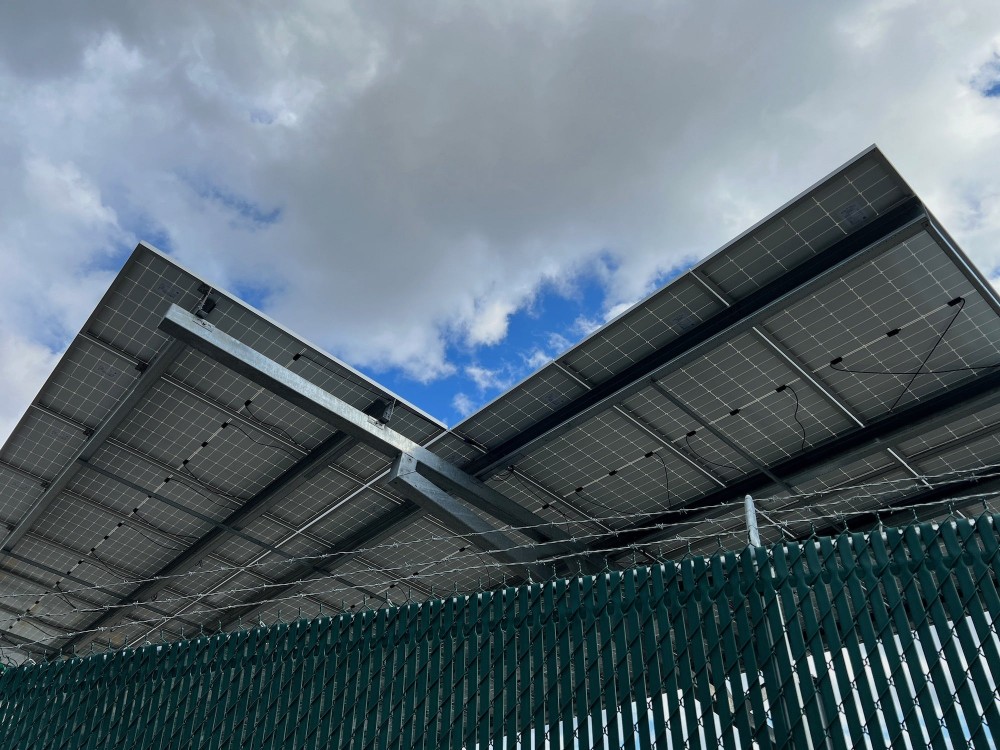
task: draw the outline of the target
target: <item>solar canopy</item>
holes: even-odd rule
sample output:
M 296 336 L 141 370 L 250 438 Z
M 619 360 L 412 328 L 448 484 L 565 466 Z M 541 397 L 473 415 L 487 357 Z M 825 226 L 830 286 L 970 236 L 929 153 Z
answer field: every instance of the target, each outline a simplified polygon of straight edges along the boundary
M 746 545 L 743 496 L 756 497 L 764 543 L 962 512 L 1000 491 L 992 466 L 1000 435 L 1000 300 L 879 151 L 872 147 L 451 430 L 147 245 L 139 245 L 0 453 L 0 520 L 8 528 L 0 549 L 0 621 L 6 642 L 25 651 L 139 644 L 279 617 L 307 616 L 453 592 L 470 593 L 532 575 L 540 558 L 559 574 Z M 400 477 L 400 453 L 413 454 L 421 469 Z

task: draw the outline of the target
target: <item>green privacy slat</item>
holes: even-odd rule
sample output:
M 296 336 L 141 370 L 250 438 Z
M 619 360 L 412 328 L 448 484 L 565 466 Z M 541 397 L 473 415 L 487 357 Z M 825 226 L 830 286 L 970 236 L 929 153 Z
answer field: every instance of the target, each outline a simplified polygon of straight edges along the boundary
M 302 621 L 298 621 L 289 625 L 286 635 L 287 643 L 276 677 L 278 696 L 272 709 L 274 719 L 271 730 L 264 738 L 264 747 L 282 747 L 284 725 L 293 709 L 292 704 L 293 698 L 296 694 L 292 687 L 295 674 L 301 667 L 302 659 L 301 655 L 297 653 L 302 647 L 301 639 L 306 630 Z
M 477 638 L 477 665 L 478 681 L 476 689 L 476 725 L 473 737 L 479 747 L 488 748 L 491 736 L 491 722 L 493 718 L 492 705 L 494 644 L 499 648 L 503 647 L 501 638 L 494 641 L 497 626 L 494 622 L 493 593 L 485 592 L 477 596 L 480 614 L 476 622 Z
M 980 645 L 979 650 L 985 658 L 990 674 L 994 676 L 1000 673 L 1000 649 L 992 634 L 994 625 L 1000 614 L 1000 601 L 993 577 L 989 573 L 988 558 L 991 553 L 987 549 L 988 545 L 976 532 L 990 534 L 993 525 L 979 524 L 974 529 L 949 525 L 943 531 L 943 537 L 949 553 L 954 561 L 952 568 L 959 583 L 962 604 L 954 611 L 965 611 L 970 614 Z M 1000 730 L 1000 722 L 994 713 L 998 708 L 995 701 L 987 706 L 988 735 L 993 741 Z M 985 689 L 977 683 L 977 691 L 981 696 L 986 695 Z M 961 563 L 971 562 L 971 567 Z M 994 547 L 993 554 L 998 552 Z
M 764 628 L 768 631 L 771 647 L 771 655 L 777 675 L 778 688 L 775 701 L 783 719 L 787 740 L 794 746 L 806 746 L 806 713 L 803 709 L 808 706 L 813 692 L 810 685 L 805 695 L 795 666 L 793 650 L 797 642 L 801 644 L 801 631 L 794 617 L 794 610 L 786 615 L 782 607 L 780 590 L 786 583 L 778 569 L 778 561 L 784 556 L 784 546 L 772 548 L 770 555 L 761 549 L 756 550 L 758 567 L 768 570 L 766 574 L 759 577 L 764 597 Z
M 553 585 L 553 592 L 557 626 L 556 631 L 556 646 L 559 667 L 558 674 L 553 676 L 553 680 L 557 682 L 558 696 L 558 712 L 561 729 L 558 747 L 572 749 L 576 742 L 576 723 L 574 714 L 573 661 L 572 655 L 571 626 L 573 619 L 569 594 L 568 581 L 558 579 Z
M 874 605 L 872 599 L 881 595 L 876 581 L 872 581 L 868 572 L 858 564 L 857 552 L 865 547 L 861 534 L 855 534 L 850 537 L 852 544 L 838 544 L 836 552 L 841 567 L 853 614 L 855 627 L 866 656 L 866 667 L 871 673 L 872 690 L 880 719 L 885 724 L 889 738 L 901 736 L 903 731 L 896 709 L 896 703 L 909 704 L 909 698 L 898 694 L 895 699 L 892 694 L 891 673 L 887 673 L 879 649 L 879 639 L 872 624 L 871 611 Z M 886 747 L 886 741 L 881 733 L 870 729 L 870 736 L 875 747 Z M 885 659 L 891 662 L 891 656 Z
M 325 656 L 320 678 L 321 682 L 317 687 L 317 699 L 311 708 L 306 733 L 306 747 L 323 747 L 330 739 L 329 717 L 333 716 L 336 697 L 346 678 L 347 647 L 349 642 L 350 628 L 350 617 L 341 616 L 331 620 Z
M 757 658 L 756 639 L 750 620 L 750 612 L 746 599 L 756 595 L 756 574 L 747 579 L 747 572 L 743 567 L 742 556 L 730 553 L 722 556 L 725 573 L 724 585 L 736 628 L 737 652 L 743 665 L 740 680 L 744 687 L 750 712 L 749 721 L 751 730 L 744 740 L 744 744 L 754 741 L 766 750 L 772 746 L 770 731 L 767 724 L 767 713 L 765 709 L 763 684 L 760 672 L 760 664 Z
M 321 726 L 319 739 L 320 743 L 327 742 L 333 747 L 348 747 L 353 730 L 353 720 L 359 668 L 364 657 L 366 666 L 371 654 L 371 648 L 364 648 L 373 628 L 384 630 L 384 613 L 373 614 L 365 612 L 354 617 L 347 637 L 330 709 Z M 381 632 L 376 632 L 375 644 L 381 642 Z
M 886 746 L 879 720 L 883 712 L 876 700 L 871 680 L 867 673 L 869 659 L 862 651 L 856 618 L 852 612 L 848 588 L 846 584 L 847 571 L 841 569 L 837 552 L 841 546 L 847 546 L 850 537 L 842 537 L 832 550 L 828 559 L 831 571 L 830 594 L 847 662 L 854 677 L 849 687 L 860 705 L 861 722 L 865 733 L 871 743 L 880 750 Z
M 897 704 L 903 727 L 897 737 L 908 736 L 917 744 L 924 742 L 924 731 L 919 710 L 907 679 L 907 670 L 904 665 L 902 645 L 894 636 L 894 628 L 884 587 L 877 572 L 878 567 L 869 545 L 862 545 L 852 556 L 863 581 L 865 598 L 867 605 L 866 613 L 871 617 L 872 632 L 868 637 L 868 645 L 877 643 L 885 661 L 884 679 L 891 695 L 886 712 L 898 713 L 895 708 Z M 882 659 L 873 662 L 881 667 Z M 847 558 L 846 547 L 842 557 Z
M 556 641 L 556 627 L 553 597 L 554 591 L 552 585 L 542 585 L 542 599 L 538 632 L 536 637 L 544 655 L 544 661 L 540 665 L 544 681 L 543 696 L 544 694 L 545 726 L 544 735 L 545 747 L 557 747 L 562 733 L 559 726 L 560 716 L 559 712 L 558 669 L 558 661 Z
M 490 607 L 491 657 L 490 661 L 491 677 L 491 689 L 488 695 L 490 702 L 490 725 L 486 744 L 480 743 L 483 747 L 503 748 L 504 726 L 504 688 L 506 680 L 506 646 L 512 632 L 505 621 L 505 590 L 493 591 L 490 596 Z
M 711 666 L 714 677 L 713 681 L 714 689 L 721 693 L 715 700 L 725 702 L 725 710 L 728 715 L 728 728 L 723 724 L 723 746 L 729 750 L 747 745 L 752 734 L 747 710 L 748 706 L 746 693 L 743 689 L 735 622 L 732 613 L 733 602 L 727 585 L 726 558 L 717 555 L 710 560 L 711 585 L 700 592 L 703 611 L 707 611 L 711 607 L 713 614 L 712 621 L 709 625 L 709 634 L 715 645 L 711 649 Z
M 678 665 L 674 655 L 674 649 L 672 638 L 674 634 L 668 601 L 672 593 L 677 571 L 676 566 L 668 565 L 654 567 L 652 571 L 652 590 L 656 616 L 657 642 L 656 651 L 665 690 L 667 706 L 665 723 L 670 730 L 672 746 L 681 747 L 686 743 L 681 714 L 680 684 L 678 680 Z
M 695 589 L 693 597 L 697 599 L 702 618 L 709 681 L 713 710 L 719 717 L 721 745 L 727 750 L 736 750 L 737 746 L 733 730 L 734 718 L 731 703 L 733 704 L 730 687 L 727 683 L 728 669 L 725 663 L 722 636 L 719 627 L 725 627 L 729 612 L 724 603 L 724 593 L 721 584 L 721 567 L 717 567 L 715 559 L 702 562 L 702 570 L 699 576 L 703 583 Z
M 0 748 L 311 748 L 337 748 L 684 747 L 858 746 L 995 747 L 1000 711 L 993 685 L 1000 670 L 1000 646 L 995 635 L 1000 617 L 1000 548 L 995 519 L 985 518 L 825 538 L 641 568 L 314 620 L 13 669 L 0 673 Z
M 517 617 L 517 589 L 506 587 L 503 591 L 503 618 L 505 634 L 502 701 L 498 703 L 499 719 L 498 724 L 502 724 L 504 745 L 511 748 L 517 737 L 517 718 L 516 711 L 518 695 L 518 653 L 517 638 L 518 634 Z
M 971 664 L 971 674 L 976 677 L 976 669 L 980 670 L 981 684 L 985 689 L 987 681 L 978 658 L 977 648 L 968 634 L 965 618 L 959 617 L 953 626 L 943 605 L 943 594 L 951 588 L 950 571 L 941 564 L 938 533 L 929 524 L 906 530 L 906 537 L 922 598 L 928 611 L 928 618 L 938 638 L 938 661 L 942 671 L 951 678 L 952 688 L 959 704 L 953 704 L 959 713 L 961 731 L 970 733 L 971 746 L 978 748 L 991 747 L 985 736 L 984 716 L 979 712 L 956 639 L 967 638 L 962 644 Z M 953 742 L 963 735 L 952 735 Z M 927 554 L 933 548 L 938 554 Z
M 420 710 L 427 715 L 422 732 L 422 743 L 417 747 L 434 748 L 438 746 L 437 721 L 440 714 L 440 696 L 443 689 L 441 677 L 442 654 L 446 649 L 450 654 L 450 638 L 444 628 L 444 608 L 441 601 L 431 601 L 429 617 L 432 638 L 428 647 L 430 653 L 427 698 Z
M 965 564 L 959 565 L 961 554 L 956 555 L 952 553 L 956 539 L 953 526 L 947 523 L 941 530 L 941 544 L 931 545 L 928 549 L 928 556 L 938 571 L 936 575 L 945 609 L 949 614 L 965 612 L 967 617 L 956 618 L 953 629 L 957 636 L 963 657 L 969 664 L 968 670 L 974 691 L 966 690 L 966 694 L 974 692 L 976 696 L 983 696 L 990 692 L 990 677 L 987 673 L 987 664 L 992 672 L 996 659 L 991 660 L 995 646 L 990 637 L 988 625 L 983 617 L 981 603 L 972 590 L 968 596 L 962 596 L 958 591 L 959 586 L 968 591 L 962 582 L 969 576 Z M 992 747 L 992 737 L 988 726 L 1000 727 L 1000 711 L 994 700 L 982 704 L 983 715 L 971 718 L 972 740 L 977 747 Z M 963 699 L 966 715 L 977 710 Z M 958 650 L 953 641 L 951 654 Z M 947 558 L 941 546 L 948 547 Z M 976 553 L 970 550 L 970 557 Z M 984 643 L 984 638 L 989 640 L 988 644 Z
M 235 670 L 239 641 L 231 635 L 224 638 L 212 638 L 220 647 L 215 657 L 215 663 L 210 665 L 213 686 L 211 702 L 206 707 L 206 714 L 202 729 L 203 742 L 202 746 L 210 750 L 221 739 L 217 727 L 224 719 L 230 696 L 234 692 L 238 692 L 238 684 L 233 684 L 238 678 L 238 674 Z
M 88 712 L 92 722 L 85 735 L 87 739 L 85 746 L 88 750 L 97 746 L 98 739 L 107 735 L 115 718 L 115 703 L 120 711 L 122 702 L 110 700 L 111 696 L 109 691 L 96 691 L 91 691 L 91 700 Z M 123 660 L 115 660 L 109 665 L 105 676 L 112 684 L 121 685 L 131 682 L 126 678 L 123 682 Z M 147 653 L 141 650 L 133 653 L 133 658 L 140 663 L 147 663 Z M 149 702 L 155 698 L 152 693 L 148 697 Z M 152 684 L 152 680 L 145 680 L 145 684 Z
M 825 652 L 829 654 L 830 662 L 826 675 L 832 682 L 840 697 L 837 709 L 837 720 L 842 716 L 846 722 L 852 748 L 864 745 L 864 723 L 856 703 L 849 667 L 850 663 L 847 653 L 848 647 L 842 632 L 850 632 L 852 625 L 849 618 L 845 621 L 838 617 L 837 600 L 834 591 L 834 582 L 840 577 L 834 547 L 829 539 L 820 539 L 803 547 L 811 570 L 818 571 L 819 577 L 812 588 L 817 607 L 817 615 L 822 631 Z
M 429 607 L 425 606 L 416 610 L 416 620 L 411 627 L 405 677 L 406 690 L 405 699 L 402 709 L 402 725 L 399 745 L 409 748 L 413 747 L 419 719 L 416 710 L 421 681 L 425 684 L 427 671 L 426 658 L 427 631 L 429 612 Z
M 465 636 L 467 621 L 468 611 L 464 600 L 456 599 L 456 613 L 454 626 L 456 635 L 453 648 L 453 681 L 451 687 L 452 715 L 451 720 L 445 728 L 448 747 L 460 747 L 462 743 L 462 731 L 466 708 L 466 699 L 465 692 L 468 663 L 468 655 L 470 647 Z
M 929 682 L 921 669 L 922 658 L 900 592 L 895 573 L 899 571 L 898 564 L 891 559 L 883 533 L 869 536 L 869 545 L 885 595 L 892 626 L 891 634 L 883 641 L 890 644 L 893 636 L 899 640 L 903 663 L 910 681 L 915 689 L 914 698 L 922 719 L 921 736 L 926 744 L 935 748 L 949 747 L 942 733 L 936 710 L 937 703 Z M 903 678 L 900 673 L 896 681 Z
M 805 551 L 801 548 L 790 549 L 787 559 L 790 582 L 795 588 L 798 599 L 797 611 L 802 621 L 802 634 L 805 650 L 812 663 L 812 671 L 815 675 L 813 683 L 819 716 L 811 720 L 813 743 L 819 745 L 828 742 L 836 748 L 847 748 L 847 740 L 835 722 L 837 715 L 837 698 L 834 692 L 830 672 L 827 668 L 826 654 L 817 612 L 820 608 L 813 593 L 816 586 L 823 586 L 823 567 L 816 565 L 814 556 L 807 570 Z M 814 550 L 815 546 L 811 540 L 805 544 Z M 817 720 L 819 726 L 812 727 Z
M 321 684 L 320 673 L 328 643 L 328 637 L 330 629 L 329 620 L 324 618 L 315 620 L 311 623 L 307 643 L 306 661 L 300 666 L 298 687 L 295 693 L 297 700 L 297 709 L 294 717 L 289 723 L 286 736 L 287 744 L 299 748 L 305 747 L 305 740 L 309 727 L 310 707 L 316 700 L 317 691 Z
M 915 562 L 911 566 L 910 555 L 915 554 L 920 555 L 920 540 L 914 535 L 904 535 L 894 528 L 886 531 L 887 541 L 897 567 L 900 587 L 910 618 L 910 624 L 917 634 L 917 640 L 930 671 L 929 682 L 935 691 L 938 706 L 945 719 L 930 731 L 942 734 L 947 733 L 948 742 L 953 744 L 963 736 L 963 725 L 948 684 L 946 675 L 939 658 L 927 608 L 929 602 L 925 602 L 915 572 Z
M 573 730 L 571 739 L 578 741 L 580 747 L 592 747 L 589 720 L 586 680 L 587 676 L 584 633 L 585 612 L 583 606 L 581 591 L 584 578 L 573 578 L 568 581 L 567 593 L 568 601 L 568 631 L 570 655 L 566 663 L 572 665 L 570 689 L 573 700 L 569 710 L 573 711 L 573 719 L 576 725 Z
M 477 714 L 476 692 L 479 686 L 479 631 L 481 627 L 479 620 L 479 609 L 480 597 L 472 594 L 466 602 L 463 641 L 466 646 L 465 662 L 466 672 L 463 682 L 464 693 L 460 736 L 464 747 L 474 746 L 478 719 Z
M 630 685 L 629 693 L 626 697 L 630 704 L 634 702 L 636 709 L 636 732 L 641 750 L 650 750 L 652 746 L 652 734 L 650 728 L 651 713 L 649 705 L 646 676 L 647 670 L 638 610 L 640 598 L 637 592 L 637 571 L 628 571 L 623 574 L 623 587 L 622 591 L 624 639 L 628 650 Z
M 768 626 L 766 611 L 770 598 L 767 593 L 771 572 L 767 563 L 765 550 L 749 548 L 740 555 L 740 574 L 743 590 L 748 593 L 746 600 L 750 629 L 750 647 L 754 652 L 763 681 L 767 705 L 766 713 L 768 734 L 773 733 L 778 746 L 784 746 L 790 742 L 788 721 L 789 717 L 782 699 L 782 680 L 776 665 L 776 656 L 782 644 L 773 638 Z M 757 736 L 761 738 L 764 732 L 759 732 Z
M 704 736 L 704 745 L 713 746 L 718 744 L 716 733 L 713 699 L 704 642 L 705 635 L 703 617 L 699 605 L 698 589 L 704 578 L 704 561 L 700 559 L 690 559 L 683 562 L 681 568 L 681 579 L 683 586 L 683 599 L 680 614 L 686 625 L 687 653 L 691 668 L 691 680 L 689 694 L 685 697 L 691 707 L 699 709 L 693 721 L 689 721 L 688 732 L 698 731 L 699 736 Z
M 601 677 L 601 694 L 603 698 L 604 722 L 604 730 L 611 747 L 618 748 L 623 745 L 619 725 L 619 715 L 622 708 L 618 703 L 619 692 L 616 688 L 616 680 L 617 674 L 614 651 L 612 643 L 612 615 L 610 611 L 609 580 L 612 573 L 605 573 L 596 577 L 595 594 L 595 607 L 598 614 L 598 647 L 600 655 Z
M 285 623 L 276 627 L 276 637 L 275 646 L 266 665 L 266 673 L 267 689 L 263 692 L 259 702 L 260 706 L 259 719 L 248 746 L 249 750 L 262 750 L 267 747 L 266 740 L 273 732 L 275 717 L 274 705 L 280 694 L 280 675 L 287 649 L 287 635 L 288 627 Z
M 685 566 L 689 561 L 685 560 L 668 580 L 665 596 L 669 617 L 669 631 L 674 640 L 673 655 L 679 691 L 677 713 L 671 712 L 668 721 L 684 728 L 684 736 L 698 736 L 698 715 L 694 685 L 694 666 L 691 659 L 691 639 L 685 611 L 688 600 L 684 588 Z
M 381 641 L 381 651 L 373 650 L 381 657 L 369 659 L 369 670 L 367 676 L 362 672 L 361 690 L 358 699 L 360 705 L 363 695 L 367 707 L 363 733 L 359 719 L 350 747 L 384 750 L 390 746 L 391 724 L 403 695 L 402 677 L 405 660 L 405 638 L 409 623 L 408 610 L 396 608 L 388 611 L 385 633 Z
M 652 580 L 651 571 L 647 568 L 638 568 L 636 572 L 636 586 L 638 599 L 637 614 L 639 631 L 642 642 L 644 669 L 648 684 L 648 700 L 651 705 L 653 728 L 650 741 L 657 747 L 665 747 L 667 729 L 662 697 L 665 688 L 660 670 L 660 664 L 657 652 L 658 644 L 655 631 L 655 610 L 652 594 Z
M 421 611 L 420 640 L 417 653 L 418 672 L 415 687 L 415 700 L 412 718 L 413 731 L 411 747 L 423 749 L 432 746 L 427 729 L 431 715 L 437 711 L 436 697 L 431 697 L 431 677 L 437 685 L 437 673 L 432 655 L 439 653 L 440 603 L 435 601 L 425 604 Z
M 632 680 L 630 675 L 628 659 L 629 653 L 627 636 L 624 619 L 627 607 L 631 606 L 631 601 L 623 602 L 623 574 L 619 571 L 611 571 L 608 575 L 609 606 L 607 619 L 610 620 L 611 636 L 615 674 L 615 702 L 620 715 L 622 728 L 621 741 L 629 745 L 635 738 L 637 722 L 631 689 Z
M 378 718 L 373 731 L 366 731 L 363 739 L 358 746 L 375 748 L 382 750 L 390 747 L 394 721 L 398 716 L 398 705 L 402 702 L 405 686 L 401 683 L 404 674 L 406 635 L 410 625 L 410 612 L 408 608 L 393 610 L 392 622 L 385 639 L 383 661 L 380 666 L 373 659 L 372 666 L 373 672 L 367 683 L 367 688 L 374 703 L 373 713 L 377 714 Z
M 440 680 L 440 693 L 439 712 L 434 714 L 433 736 L 436 747 L 446 747 L 449 734 L 451 727 L 456 649 L 456 626 L 458 602 L 455 598 L 450 598 L 444 602 L 442 625 L 443 641 L 442 666 L 442 676 Z
M 541 626 L 542 584 L 531 584 L 529 587 L 531 607 L 526 614 L 529 627 L 530 697 L 529 704 L 531 712 L 531 741 L 525 746 L 539 749 L 544 748 L 546 743 L 545 698 L 545 662 L 544 646 L 541 636 Z
M 814 684 L 804 633 L 803 613 L 795 596 L 790 563 L 800 552 L 798 545 L 783 545 L 774 549 L 771 558 L 777 607 L 780 618 L 780 631 L 784 636 L 793 675 L 794 684 L 786 687 L 786 696 L 795 698 L 795 702 L 790 705 L 790 709 L 797 717 L 794 731 L 805 740 L 806 735 L 815 744 L 825 744 L 827 734 L 819 703 L 819 696 Z
M 582 579 L 581 593 L 583 634 L 585 651 L 586 699 L 588 715 L 586 720 L 589 722 L 590 746 L 599 746 L 603 741 L 604 734 L 603 711 L 603 689 L 600 673 L 600 655 L 597 630 L 598 611 L 595 605 L 595 589 L 597 578 L 593 575 Z

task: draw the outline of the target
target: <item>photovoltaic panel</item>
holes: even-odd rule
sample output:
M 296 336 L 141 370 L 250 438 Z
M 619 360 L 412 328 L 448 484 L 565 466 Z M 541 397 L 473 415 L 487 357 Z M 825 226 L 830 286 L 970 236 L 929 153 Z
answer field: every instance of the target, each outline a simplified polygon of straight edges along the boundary
M 862 154 L 451 429 L 149 247 L 139 246 L 0 452 L 0 519 L 13 531 L 39 501 L 50 501 L 10 547 L 0 570 L 0 598 L 33 585 L 50 593 L 32 612 L 73 630 L 95 624 L 93 613 L 75 613 L 54 591 L 69 584 L 102 586 L 78 594 L 100 608 L 130 594 L 122 578 L 138 581 L 179 565 L 154 599 L 128 609 L 129 620 L 114 627 L 116 642 L 135 643 L 163 627 L 169 638 L 188 628 L 235 627 L 232 618 L 289 616 L 453 591 L 472 593 L 518 574 L 466 535 L 405 503 L 384 481 L 394 458 L 363 444 L 346 444 L 248 522 L 227 527 L 229 514 L 263 498 L 334 434 L 326 421 L 201 353 L 185 348 L 84 461 L 75 459 L 104 421 L 136 390 L 170 340 L 158 327 L 171 303 L 193 312 L 210 299 L 215 308 L 203 313 L 211 325 L 358 410 L 391 404 L 390 428 L 474 473 L 509 502 L 570 535 L 576 550 L 604 556 L 609 566 L 625 566 L 647 554 L 683 554 L 745 545 L 744 493 L 757 497 L 766 542 L 844 527 L 874 511 L 946 515 L 949 489 L 1000 491 L 989 473 L 1000 437 L 1000 400 L 987 385 L 1000 364 L 1000 302 L 876 148 Z M 457 506 L 492 522 L 521 550 L 536 549 L 532 534 L 456 498 Z M 53 498 L 47 488 L 68 466 L 80 469 Z

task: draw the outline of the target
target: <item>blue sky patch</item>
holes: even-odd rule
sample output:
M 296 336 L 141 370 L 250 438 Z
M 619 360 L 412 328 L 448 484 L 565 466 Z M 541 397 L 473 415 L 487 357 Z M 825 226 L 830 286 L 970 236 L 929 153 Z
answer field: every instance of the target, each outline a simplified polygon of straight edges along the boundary
M 275 115 L 271 112 L 265 109 L 259 108 L 250 109 L 249 117 L 251 122 L 255 124 L 270 125 L 275 122 Z
M 579 276 L 569 295 L 561 293 L 550 285 L 543 286 L 530 305 L 510 316 L 506 338 L 497 345 L 471 348 L 455 342 L 447 350 L 448 359 L 457 369 L 456 374 L 430 383 L 417 382 L 399 370 L 377 371 L 363 369 L 369 376 L 449 425 L 454 425 L 465 416 L 456 405 L 456 396 L 462 394 L 470 407 L 478 408 L 520 381 L 583 338 L 601 321 L 605 302 L 605 291 L 600 274 L 592 272 Z
M 187 180 L 199 197 L 212 202 L 226 209 L 243 221 L 238 223 L 245 228 L 258 229 L 264 228 L 277 223 L 281 218 L 284 211 L 281 207 L 265 207 L 247 197 L 226 189 L 207 181 Z
M 991 59 L 981 67 L 979 71 L 973 80 L 973 85 L 984 97 L 993 98 L 1000 98 L 1000 54 L 994 53 Z
M 275 291 L 273 287 L 263 283 L 253 283 L 245 281 L 231 282 L 231 287 L 227 290 L 239 299 L 254 307 L 259 310 L 264 310 L 267 306 L 269 298 Z

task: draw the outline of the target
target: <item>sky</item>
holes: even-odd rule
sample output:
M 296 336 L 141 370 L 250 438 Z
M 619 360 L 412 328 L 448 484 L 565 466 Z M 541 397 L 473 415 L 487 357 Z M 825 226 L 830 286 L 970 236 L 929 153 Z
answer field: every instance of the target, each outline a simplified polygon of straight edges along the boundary
M 0 4 L 0 439 L 6 437 L 137 242 L 143 239 L 370 375 L 449 425 L 456 422 L 875 142 L 991 279 L 1000 280 L 1000 4 L 993 0 L 962 2 L 566 2 L 211 2 L 53 2 Z

